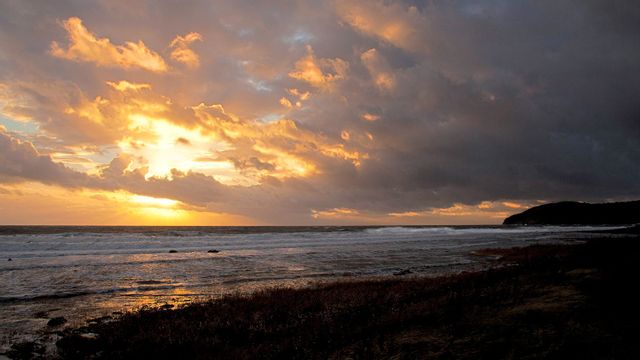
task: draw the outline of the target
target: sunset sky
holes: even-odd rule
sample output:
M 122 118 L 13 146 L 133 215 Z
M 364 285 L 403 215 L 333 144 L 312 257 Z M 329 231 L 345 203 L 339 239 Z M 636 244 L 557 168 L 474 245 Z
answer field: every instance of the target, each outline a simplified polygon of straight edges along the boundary
M 0 0 L 0 224 L 284 225 L 323 224 L 459 224 L 500 223 L 505 216 L 543 202 L 566 199 L 592 201 L 633 199 L 640 196 L 640 2 L 617 0 L 466 1 L 424 0 L 248 1 Z

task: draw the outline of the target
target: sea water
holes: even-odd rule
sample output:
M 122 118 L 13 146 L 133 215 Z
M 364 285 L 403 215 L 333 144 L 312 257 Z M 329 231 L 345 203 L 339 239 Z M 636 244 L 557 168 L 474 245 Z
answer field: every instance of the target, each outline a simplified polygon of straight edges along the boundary
M 275 286 L 304 286 L 315 282 L 342 279 L 355 279 L 403 274 L 414 276 L 431 276 L 481 268 L 487 265 L 488 259 L 474 255 L 474 250 L 581 240 L 590 236 L 588 231 L 606 229 L 587 227 L 512 227 L 494 226 L 472 227 L 433 227 L 0 227 L 0 352 L 6 351 L 10 344 L 59 330 L 46 326 L 49 318 L 63 316 L 69 321 L 63 326 L 78 326 L 90 319 L 148 307 L 178 305 L 237 292 L 248 292 Z

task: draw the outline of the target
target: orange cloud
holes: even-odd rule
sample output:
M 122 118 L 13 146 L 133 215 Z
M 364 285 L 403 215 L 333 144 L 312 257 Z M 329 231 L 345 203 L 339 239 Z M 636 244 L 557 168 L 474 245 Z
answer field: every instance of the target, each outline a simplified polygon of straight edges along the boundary
M 345 78 L 349 66 L 347 62 L 339 58 L 333 59 L 319 59 L 315 57 L 312 47 L 307 45 L 307 55 L 300 59 L 295 64 L 295 70 L 291 71 L 288 75 L 293 78 L 299 80 L 304 81 L 315 87 L 327 90 L 331 88 L 335 82 Z
M 293 104 L 287 98 L 283 97 L 279 100 L 279 102 L 280 104 L 289 109 L 293 107 Z
M 30 97 L 28 93 L 24 93 L 14 90 L 10 84 L 4 83 L 0 83 L 0 114 L 7 116 L 9 118 L 19 121 L 27 122 L 33 120 L 32 112 L 30 109 Z
M 195 68 L 199 67 L 200 63 L 200 59 L 197 53 L 196 53 L 189 47 L 193 42 L 200 41 L 203 39 L 202 35 L 196 32 L 192 32 L 182 36 L 178 35 L 171 43 L 169 47 L 173 49 L 170 56 L 174 60 L 182 63 L 191 68 Z
M 9 99 L 19 99 L 21 94 L 29 94 L 21 104 L 14 105 L 13 112 L 39 123 L 51 138 L 65 138 L 65 145 L 52 140 L 47 151 L 56 161 L 81 172 L 93 175 L 107 159 L 100 151 L 108 148 L 132 159 L 127 165 L 130 170 L 140 171 L 144 178 L 172 178 L 172 171 L 200 173 L 209 176 L 226 185 L 253 186 L 264 182 L 267 177 L 281 179 L 307 177 L 323 173 L 327 159 L 343 160 L 357 167 L 370 156 L 359 147 L 359 140 L 342 144 L 321 134 L 299 127 L 295 121 L 286 119 L 265 123 L 255 120 L 240 118 L 228 112 L 219 104 L 190 106 L 179 100 L 156 94 L 149 84 L 123 81 L 107 82 L 107 92 L 90 99 L 78 88 L 56 83 L 46 84 L 7 83 L 2 88 Z M 291 90 L 289 93 L 299 99 L 308 98 L 308 93 Z M 43 105 L 37 100 L 45 97 L 50 100 Z M 353 132 L 342 136 L 357 140 Z M 41 139 L 35 142 L 41 146 Z
M 368 113 L 365 113 L 361 116 L 363 120 L 369 121 L 371 122 L 376 121 L 380 119 L 380 116 Z
M 355 166 L 359 166 L 362 161 L 369 158 L 368 154 L 355 150 L 350 150 L 343 145 L 330 142 L 326 137 L 301 128 L 293 120 L 283 119 L 266 124 L 258 122 L 244 121 L 226 113 L 220 105 L 207 105 L 201 104 L 193 108 L 197 116 L 205 127 L 235 147 L 233 151 L 225 152 L 230 156 L 243 159 L 243 163 L 254 157 L 262 163 L 269 164 L 268 169 L 262 169 L 259 176 L 266 175 L 279 178 L 309 176 L 320 171 L 315 163 L 318 159 L 318 155 L 350 161 Z
M 474 223 L 479 220 L 484 221 L 491 219 L 499 221 L 512 214 L 515 209 L 523 209 L 531 206 L 531 204 L 512 201 L 505 201 L 501 202 L 495 201 L 484 201 L 475 205 L 471 205 L 456 203 L 448 207 L 436 208 L 420 211 L 393 212 L 386 215 L 396 218 L 437 219 L 444 219 L 443 223 L 450 223 L 457 222 L 466 223 L 464 222 Z
M 54 56 L 60 58 L 75 61 L 93 62 L 99 66 L 110 67 L 118 67 L 126 69 L 137 68 L 155 72 L 164 72 L 169 69 L 163 58 L 157 53 L 149 49 L 142 41 L 135 42 L 127 42 L 123 45 L 115 45 L 107 38 L 98 38 L 83 25 L 82 20 L 76 17 L 71 17 L 63 22 L 63 26 L 66 30 L 68 34 L 69 45 L 66 49 L 62 48 L 55 40 L 51 44 L 50 53 Z
M 136 83 L 131 83 L 127 81 L 120 81 L 116 83 L 114 82 L 107 82 L 108 85 L 117 90 L 123 92 L 130 90 L 136 90 L 149 89 L 152 87 L 148 84 Z
M 350 134 L 347 130 L 342 130 L 341 133 L 341 138 L 346 141 L 350 140 L 351 135 Z
M 287 92 L 292 95 L 298 98 L 301 101 L 309 100 L 310 94 L 308 91 L 304 92 L 304 93 L 299 90 L 295 88 L 290 88 L 292 89 L 287 89 Z
M 525 205 L 512 202 L 504 202 L 501 204 L 508 208 L 515 209 L 519 209 L 527 207 Z
M 415 217 L 420 216 L 420 213 L 411 211 L 407 211 L 409 212 L 402 212 L 390 213 L 387 215 L 394 217 Z
M 393 90 L 396 85 L 396 81 L 395 76 L 386 60 L 381 56 L 377 50 L 373 48 L 361 54 L 361 60 L 369 72 L 376 86 L 381 90 Z
M 390 3 L 377 1 L 341 0 L 335 2 L 337 12 L 341 19 L 354 28 L 362 33 L 378 38 L 395 46 L 408 50 L 414 51 L 423 45 L 418 38 L 418 32 L 424 22 L 419 10 L 414 6 L 406 7 L 397 3 Z
M 294 87 L 285 91 L 293 97 L 291 100 L 283 96 L 279 101 L 281 105 L 289 109 L 296 108 L 301 108 L 304 102 L 310 98 L 310 92 L 306 91 L 307 92 L 302 92 Z
M 348 208 L 335 208 L 327 210 L 311 210 L 312 214 L 312 217 L 317 219 L 320 218 L 331 218 L 350 217 L 359 215 L 359 211 L 354 209 Z

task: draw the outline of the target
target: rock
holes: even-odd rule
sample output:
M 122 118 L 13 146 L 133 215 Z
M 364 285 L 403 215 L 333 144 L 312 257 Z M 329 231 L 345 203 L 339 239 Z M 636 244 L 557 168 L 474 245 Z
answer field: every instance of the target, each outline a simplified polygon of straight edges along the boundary
M 208 250 L 208 253 L 218 253 L 221 251 L 213 249 L 212 250 Z
M 47 325 L 51 327 L 59 326 L 67 322 L 66 318 L 62 317 L 53 317 L 55 318 L 51 318 L 48 322 Z
M 35 354 L 41 354 L 45 351 L 43 346 L 32 341 L 26 341 L 18 343 L 12 345 L 10 350 L 7 352 L 8 358 L 15 359 L 31 359 L 35 357 Z
M 12 261 L 12 258 L 8 258 L 8 261 Z
M 173 249 L 168 252 L 170 253 L 176 253 L 179 251 L 175 250 L 173 250 Z
M 90 340 L 94 340 L 97 339 L 98 335 L 99 334 L 88 332 L 90 333 L 83 333 L 79 335 L 82 338 Z
M 99 324 L 111 321 L 112 320 L 113 320 L 112 316 L 106 315 L 108 316 L 103 316 L 87 320 L 87 323 L 92 324 Z

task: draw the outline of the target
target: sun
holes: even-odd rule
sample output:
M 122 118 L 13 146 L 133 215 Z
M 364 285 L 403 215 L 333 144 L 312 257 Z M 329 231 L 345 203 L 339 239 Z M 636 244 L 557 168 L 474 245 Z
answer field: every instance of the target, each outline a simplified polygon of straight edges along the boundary
M 172 179 L 172 169 L 184 172 L 195 170 L 206 175 L 223 178 L 231 176 L 235 168 L 232 162 L 225 159 L 218 159 L 218 152 L 230 149 L 229 145 L 218 139 L 212 134 L 206 134 L 199 128 L 190 129 L 175 124 L 165 119 L 151 117 L 141 114 L 130 114 L 129 119 L 129 128 L 133 134 L 122 139 L 118 145 L 123 152 L 134 155 L 135 158 L 140 159 L 133 167 L 146 167 L 147 171 L 145 175 L 146 180 L 153 177 Z

